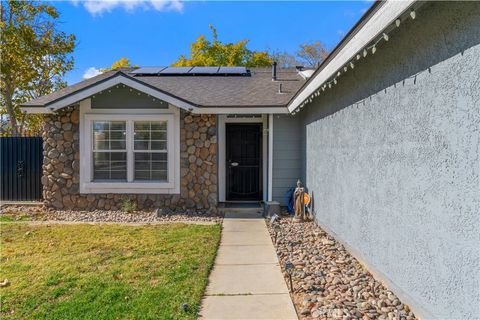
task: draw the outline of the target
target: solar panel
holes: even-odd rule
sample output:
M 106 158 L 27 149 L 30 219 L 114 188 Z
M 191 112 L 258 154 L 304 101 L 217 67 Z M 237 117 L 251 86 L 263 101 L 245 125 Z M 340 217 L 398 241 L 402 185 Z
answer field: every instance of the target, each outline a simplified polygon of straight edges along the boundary
M 217 74 L 218 71 L 220 67 L 212 67 L 208 66 L 210 67 L 193 67 L 189 72 L 189 74 Z
M 247 74 L 248 72 L 246 68 L 247 67 L 220 67 L 218 73 L 223 74 Z
M 136 69 L 130 72 L 132 74 L 157 74 L 159 73 L 167 67 L 141 67 L 143 68 Z
M 168 67 L 166 68 L 159 73 L 161 74 L 186 74 L 193 68 L 191 67 Z
M 245 67 L 239 67 L 233 66 L 229 67 L 207 66 L 198 66 L 194 67 L 142 67 L 131 71 L 130 74 L 134 75 L 143 76 L 167 76 L 171 75 L 178 76 L 209 76 L 207 75 L 216 76 L 246 76 L 250 75 L 250 71 Z

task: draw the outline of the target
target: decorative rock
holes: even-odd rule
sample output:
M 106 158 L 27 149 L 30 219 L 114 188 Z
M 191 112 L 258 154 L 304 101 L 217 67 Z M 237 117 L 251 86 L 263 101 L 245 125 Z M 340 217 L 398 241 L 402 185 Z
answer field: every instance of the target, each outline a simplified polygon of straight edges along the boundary
M 50 149 L 52 150 L 49 150 L 47 154 L 48 158 L 53 159 L 51 158 L 56 158 L 58 157 L 60 153 L 59 154 L 58 150 L 54 149 Z
M 377 281 L 346 251 L 344 247 L 338 244 L 313 222 L 301 223 L 293 223 L 292 218 L 282 218 L 277 224 L 280 228 L 279 235 L 275 244 L 281 266 L 287 261 L 293 261 L 296 266 L 292 279 L 295 290 L 292 296 L 296 309 L 300 310 L 299 319 L 416 319 L 407 306 L 404 306 L 394 294 Z M 268 223 L 269 230 L 273 240 L 275 232 Z M 289 277 L 284 273 L 287 282 Z
M 72 124 L 78 124 L 79 122 L 79 112 L 77 108 L 76 110 L 72 111 L 70 116 L 70 120 Z
M 0 287 L 6 287 L 10 285 L 10 281 L 8 279 L 4 279 L 4 280 L 0 282 Z

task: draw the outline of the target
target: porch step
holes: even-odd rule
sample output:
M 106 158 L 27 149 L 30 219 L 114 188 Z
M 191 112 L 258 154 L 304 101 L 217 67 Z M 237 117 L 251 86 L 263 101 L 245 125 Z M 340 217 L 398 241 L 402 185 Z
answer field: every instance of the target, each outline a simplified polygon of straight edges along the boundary
M 247 214 L 251 213 L 253 215 L 258 214 L 263 212 L 263 208 L 259 202 L 248 203 L 242 202 L 228 202 L 224 203 L 219 203 L 218 208 L 219 211 L 224 214 Z

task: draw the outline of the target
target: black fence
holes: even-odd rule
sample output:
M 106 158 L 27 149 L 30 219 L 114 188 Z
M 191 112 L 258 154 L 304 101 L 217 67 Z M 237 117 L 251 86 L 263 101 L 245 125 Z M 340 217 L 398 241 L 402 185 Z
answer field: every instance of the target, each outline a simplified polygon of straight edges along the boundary
M 0 178 L 1 182 L 0 199 L 12 201 L 30 201 L 41 200 L 42 196 L 42 187 L 41 180 L 42 172 L 43 152 L 42 137 L 0 137 Z

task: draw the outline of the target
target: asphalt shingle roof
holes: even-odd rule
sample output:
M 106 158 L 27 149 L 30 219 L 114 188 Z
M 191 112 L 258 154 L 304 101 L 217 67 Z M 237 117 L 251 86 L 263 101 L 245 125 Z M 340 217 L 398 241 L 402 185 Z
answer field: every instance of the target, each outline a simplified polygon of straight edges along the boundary
M 272 81 L 271 68 L 250 68 L 251 76 L 134 76 L 128 72 L 132 69 L 125 69 L 107 72 L 28 102 L 23 106 L 44 106 L 76 92 L 108 79 L 118 73 L 125 75 L 173 96 L 187 101 L 199 107 L 250 107 L 254 106 L 271 107 L 285 106 L 293 96 L 305 82 L 295 69 L 277 69 L 277 81 Z M 279 92 L 280 83 L 282 87 L 282 93 Z

